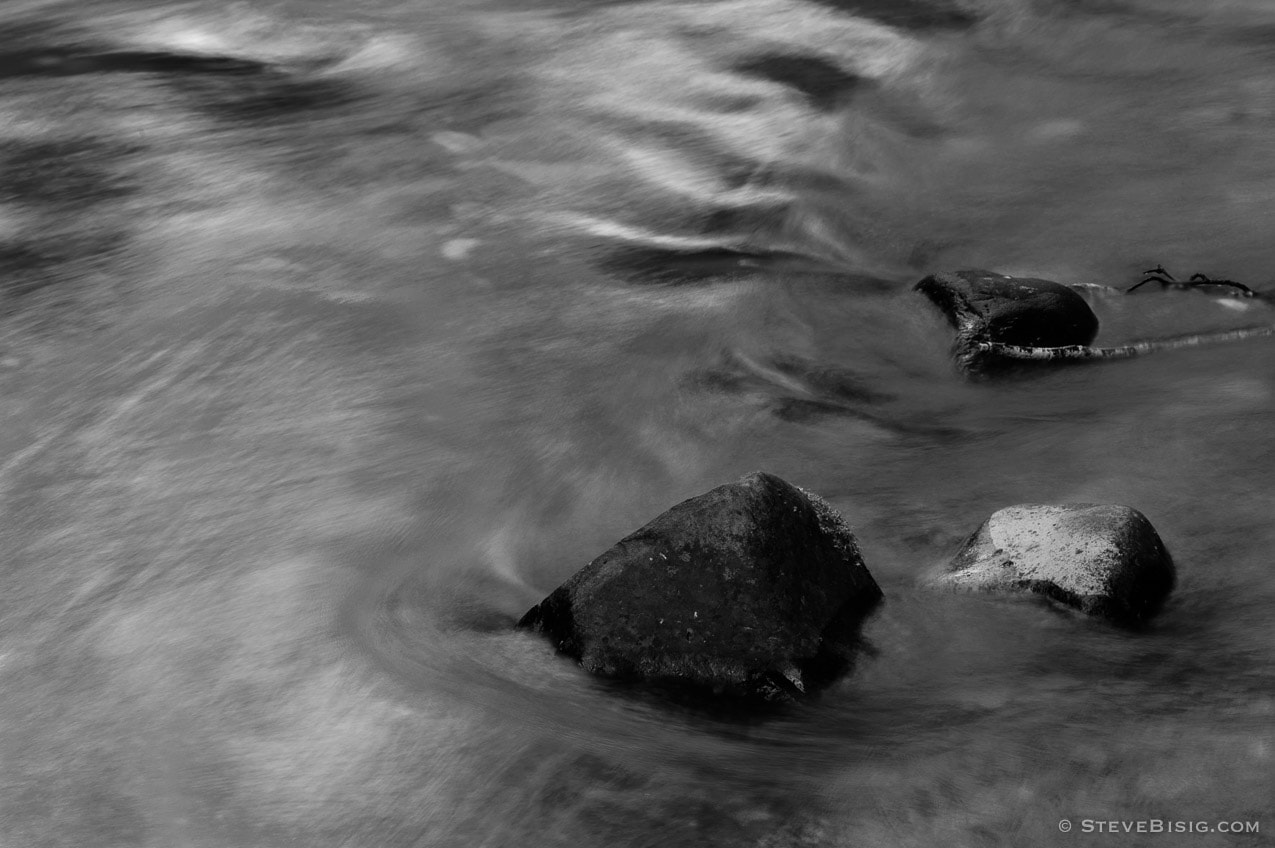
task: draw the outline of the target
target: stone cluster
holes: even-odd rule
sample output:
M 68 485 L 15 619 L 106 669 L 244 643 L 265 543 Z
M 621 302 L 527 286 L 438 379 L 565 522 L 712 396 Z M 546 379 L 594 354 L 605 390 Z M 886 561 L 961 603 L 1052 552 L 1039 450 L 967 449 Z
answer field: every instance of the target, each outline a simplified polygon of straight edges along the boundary
M 789 700 L 815 692 L 843 675 L 852 665 L 860 625 L 882 599 L 882 592 L 863 562 L 855 536 L 839 514 L 819 497 L 760 471 L 676 505 L 593 560 L 523 616 L 518 626 L 539 632 L 588 671 L 604 677 L 691 688 L 714 695 L 752 701 Z M 1174 564 L 1148 519 L 1129 507 L 1085 504 L 1015 506 L 996 512 L 969 540 L 931 587 L 1038 595 L 1125 626 L 1143 623 L 1159 609 L 1174 584 Z
M 665 686 L 681 686 L 719 696 L 762 701 L 789 700 L 818 691 L 851 668 L 861 624 L 883 597 L 865 564 L 852 530 L 827 502 L 770 474 L 758 472 L 678 504 L 607 550 L 525 614 L 518 626 L 542 633 L 592 674 Z M 929 588 L 1039 597 L 1122 626 L 1141 626 L 1159 611 L 1176 583 L 1173 559 L 1148 519 L 1132 507 L 1106 504 L 1013 505 L 992 514 L 943 569 L 924 582 Z M 936 304 L 956 330 L 956 359 L 968 373 L 985 373 L 1022 352 L 1086 350 L 1098 332 L 1098 319 L 1077 291 L 1050 281 L 1006 276 L 981 269 L 928 275 L 915 288 Z

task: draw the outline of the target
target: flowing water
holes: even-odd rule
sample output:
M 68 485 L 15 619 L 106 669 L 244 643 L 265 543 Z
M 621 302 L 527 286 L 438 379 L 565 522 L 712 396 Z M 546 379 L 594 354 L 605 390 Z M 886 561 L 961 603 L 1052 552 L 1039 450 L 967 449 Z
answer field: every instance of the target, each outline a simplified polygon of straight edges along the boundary
M 0 12 L 0 846 L 32 846 L 605 846 L 1272 845 L 1275 772 L 1275 341 L 1260 339 L 992 382 L 963 380 L 948 359 L 951 331 L 911 286 L 929 271 L 968 267 L 1125 288 L 1153 265 L 1267 286 L 1275 276 L 1275 7 L 1265 0 L 648 0 L 434 0 L 9 3 Z M 511 629 L 518 616 L 595 555 L 675 502 L 761 468 L 823 495 L 848 517 L 887 600 L 865 629 L 871 648 L 851 675 L 814 703 L 757 720 L 692 712 L 592 680 L 540 638 Z M 993 510 L 1016 502 L 1127 502 L 1154 522 L 1178 562 L 1178 589 L 1152 627 L 1130 633 L 1029 603 L 924 592 L 918 582 Z M 1146 286 L 1131 295 L 1090 288 L 1103 344 L 1275 321 L 1269 303 Z M 1261 822 L 1258 834 L 1084 835 L 1082 820 Z

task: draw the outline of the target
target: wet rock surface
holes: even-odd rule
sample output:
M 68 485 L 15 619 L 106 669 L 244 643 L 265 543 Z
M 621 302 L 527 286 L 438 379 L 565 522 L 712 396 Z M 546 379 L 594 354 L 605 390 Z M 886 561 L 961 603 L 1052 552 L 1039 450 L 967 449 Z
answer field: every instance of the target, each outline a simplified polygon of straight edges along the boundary
M 914 287 L 942 310 L 957 331 L 957 355 L 963 367 L 973 371 L 988 366 L 988 358 L 978 356 L 977 343 L 988 342 L 1026 347 L 1058 347 L 1090 344 L 1098 333 L 1099 322 L 1087 303 L 1077 292 L 1059 283 L 1040 279 L 1011 277 L 980 269 L 931 274 Z
M 1066 505 L 1016 505 L 995 512 L 965 544 L 943 574 L 934 579 L 935 585 L 959 589 L 1004 593 L 1036 593 L 1066 605 L 1122 624 L 1138 624 L 1157 614 L 1176 580 L 1172 559 L 1151 523 L 1138 510 L 1119 505 L 1070 504 Z
M 787 700 L 826 685 L 849 668 L 858 624 L 881 598 L 881 591 L 862 561 L 854 535 L 842 519 L 826 502 L 772 475 L 758 472 L 678 504 L 595 559 L 525 615 L 518 626 L 545 633 L 562 652 L 577 658 L 586 670 L 605 677 L 644 681 L 748 700 Z

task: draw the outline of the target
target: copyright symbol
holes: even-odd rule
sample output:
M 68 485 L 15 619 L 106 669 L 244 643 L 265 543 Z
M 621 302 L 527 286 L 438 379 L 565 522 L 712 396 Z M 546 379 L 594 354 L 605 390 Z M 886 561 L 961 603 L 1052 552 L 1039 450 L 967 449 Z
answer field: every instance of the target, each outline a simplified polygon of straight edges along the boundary
M 1068 819 L 1064 819 L 1059 821 L 1058 826 L 1059 831 L 1066 833 L 1072 831 L 1072 824 Z

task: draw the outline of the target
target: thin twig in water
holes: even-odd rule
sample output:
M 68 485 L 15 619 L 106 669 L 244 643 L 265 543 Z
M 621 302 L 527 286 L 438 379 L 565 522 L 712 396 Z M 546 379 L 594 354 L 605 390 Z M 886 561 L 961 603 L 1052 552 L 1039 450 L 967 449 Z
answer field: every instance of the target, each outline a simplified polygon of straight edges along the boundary
M 1176 280 L 1161 264 L 1143 272 L 1144 279 L 1124 291 L 1131 293 L 1147 283 L 1154 282 L 1159 283 L 1163 287 L 1188 288 L 1196 288 L 1208 286 L 1219 286 L 1233 288 L 1240 292 L 1240 296 L 1251 298 L 1259 295 L 1246 285 L 1235 281 L 1223 279 L 1219 280 L 1211 279 L 1206 275 L 1199 273 L 1194 274 L 1185 282 Z
M 1005 358 L 1030 361 L 1088 361 L 1110 359 L 1127 359 L 1153 352 L 1262 337 L 1275 336 L 1275 326 L 1265 325 L 1157 340 L 1143 341 L 1115 347 L 1101 348 L 1078 345 L 1058 347 L 1031 347 L 984 341 L 974 342 L 971 346 L 975 352 L 988 353 Z

